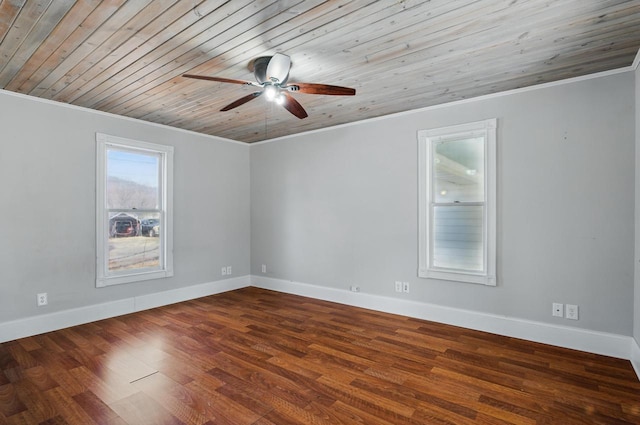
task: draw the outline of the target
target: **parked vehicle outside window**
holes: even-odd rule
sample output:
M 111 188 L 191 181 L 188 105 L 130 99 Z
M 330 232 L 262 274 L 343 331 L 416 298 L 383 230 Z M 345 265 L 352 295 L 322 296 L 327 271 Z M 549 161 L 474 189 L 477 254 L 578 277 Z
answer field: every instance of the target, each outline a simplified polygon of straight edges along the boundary
M 141 235 L 146 236 L 157 236 L 158 234 L 158 229 L 156 229 L 154 233 L 154 228 L 159 227 L 160 223 L 158 219 L 143 219 L 141 222 Z

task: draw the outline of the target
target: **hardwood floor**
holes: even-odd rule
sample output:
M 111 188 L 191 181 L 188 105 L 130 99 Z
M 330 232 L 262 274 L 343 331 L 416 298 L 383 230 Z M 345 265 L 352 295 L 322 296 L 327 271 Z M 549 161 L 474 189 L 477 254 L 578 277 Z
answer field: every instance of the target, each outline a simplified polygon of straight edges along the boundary
M 328 424 L 640 424 L 640 384 L 629 362 L 510 338 L 254 288 L 244 289 L 0 344 L 0 424 L 110 424 L 206 424 L 253 425 Z

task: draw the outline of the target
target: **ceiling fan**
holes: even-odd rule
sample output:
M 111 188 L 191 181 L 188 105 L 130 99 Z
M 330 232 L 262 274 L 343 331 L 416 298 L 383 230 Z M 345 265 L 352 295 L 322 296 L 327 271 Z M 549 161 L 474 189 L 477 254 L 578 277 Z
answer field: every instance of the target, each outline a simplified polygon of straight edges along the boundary
M 309 94 L 353 96 L 357 92 L 352 88 L 324 84 L 308 83 L 297 83 L 287 84 L 291 63 L 290 57 L 284 54 L 277 53 L 272 56 L 265 56 L 254 59 L 250 64 L 257 82 L 191 74 L 184 74 L 183 77 L 228 83 L 254 86 L 263 89 L 240 98 L 221 109 L 221 111 L 228 111 L 246 103 L 264 94 L 267 99 L 281 105 L 292 114 L 301 119 L 306 118 L 308 114 L 299 102 L 288 93 L 295 92 Z

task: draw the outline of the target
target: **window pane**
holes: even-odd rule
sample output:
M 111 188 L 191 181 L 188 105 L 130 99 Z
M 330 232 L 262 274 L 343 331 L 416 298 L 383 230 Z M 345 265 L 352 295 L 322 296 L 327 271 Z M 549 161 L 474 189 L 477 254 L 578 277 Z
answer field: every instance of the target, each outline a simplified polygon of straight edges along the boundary
M 434 198 L 437 203 L 472 202 L 484 202 L 484 137 L 478 137 L 438 142 L 434 144 Z
M 482 272 L 484 263 L 483 218 L 483 206 L 435 206 L 433 210 L 433 248 L 432 267 L 445 268 Z
M 158 209 L 160 204 L 159 187 L 159 178 L 160 156 L 156 154 L 135 153 L 121 150 L 109 150 L 107 158 L 107 208 L 112 209 Z
M 160 213 L 149 213 L 139 216 L 124 212 L 113 212 L 109 214 L 108 267 L 109 272 L 132 271 L 144 269 L 160 269 L 160 240 L 159 236 L 160 230 Z

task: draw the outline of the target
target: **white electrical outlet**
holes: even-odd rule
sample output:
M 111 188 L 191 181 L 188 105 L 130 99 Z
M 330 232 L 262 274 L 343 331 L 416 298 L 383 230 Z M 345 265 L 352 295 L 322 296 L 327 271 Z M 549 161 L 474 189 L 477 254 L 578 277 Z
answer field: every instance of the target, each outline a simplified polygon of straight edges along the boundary
M 226 274 L 228 275 L 232 275 L 232 266 L 227 266 L 226 269 Z
M 410 291 L 410 286 L 409 282 L 402 282 L 402 292 L 407 293 L 411 292 Z
M 564 313 L 564 308 L 563 304 L 559 303 L 553 303 L 552 306 L 552 315 L 556 317 L 563 317 Z
M 221 269 L 221 274 L 222 276 L 226 276 L 227 274 L 227 267 L 223 266 Z
M 351 292 L 360 292 L 360 288 L 359 286 L 351 285 L 350 288 Z
M 267 271 L 267 266 L 264 264 L 262 264 L 262 268 L 261 269 L 262 273 L 266 273 Z
M 48 297 L 47 293 L 40 293 L 38 294 L 37 295 L 37 306 L 44 306 L 48 304 Z
M 403 292 L 403 285 L 401 281 L 395 281 L 395 292 Z
M 568 319 L 574 320 L 578 320 L 578 306 L 576 305 L 567 304 L 565 313 L 567 314 L 564 316 Z

